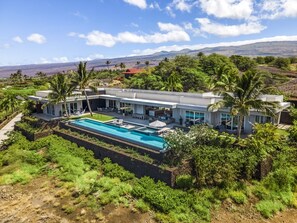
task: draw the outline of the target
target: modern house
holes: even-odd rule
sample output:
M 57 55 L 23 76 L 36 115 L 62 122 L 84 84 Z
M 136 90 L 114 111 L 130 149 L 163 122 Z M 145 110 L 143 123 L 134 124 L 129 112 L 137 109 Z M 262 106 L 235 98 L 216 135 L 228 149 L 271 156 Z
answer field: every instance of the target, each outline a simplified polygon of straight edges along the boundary
M 208 111 L 207 107 L 223 98 L 211 92 L 199 93 L 172 92 L 145 90 L 130 89 L 100 88 L 97 93 L 88 92 L 92 110 L 101 111 L 111 111 L 116 112 L 122 115 L 130 115 L 135 118 L 154 120 L 158 119 L 167 123 L 172 122 L 186 126 L 201 123 L 205 123 L 223 130 L 236 131 L 238 122 L 237 117 L 232 117 L 229 112 L 228 108 L 217 110 L 219 111 Z M 278 109 L 275 117 L 271 117 L 267 116 L 260 111 L 252 110 L 249 117 L 245 117 L 243 127 L 244 133 L 251 133 L 253 123 L 262 123 L 271 122 L 275 124 L 279 124 L 280 116 L 281 112 L 291 105 L 287 102 L 283 102 L 283 95 L 262 95 L 261 99 L 265 101 L 276 101 L 280 103 L 280 107 Z M 37 111 L 47 116 L 54 118 L 62 117 L 64 113 L 65 109 L 62 102 L 58 104 L 50 104 L 47 97 L 50 91 L 38 91 L 35 96 L 29 96 L 30 99 L 36 101 L 37 107 Z M 67 108 L 70 114 L 80 114 L 87 109 L 87 104 L 84 96 L 75 91 L 73 96 L 67 98 Z M 40 106 L 45 103 L 47 106 Z

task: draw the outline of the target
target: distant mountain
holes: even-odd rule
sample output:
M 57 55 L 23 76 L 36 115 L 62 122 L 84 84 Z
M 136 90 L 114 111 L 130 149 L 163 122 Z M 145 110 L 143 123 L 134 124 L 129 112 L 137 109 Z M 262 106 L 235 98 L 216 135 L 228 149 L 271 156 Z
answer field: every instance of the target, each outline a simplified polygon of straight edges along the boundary
M 111 67 L 122 62 L 125 63 L 126 67 L 132 67 L 136 66 L 136 62 L 138 61 L 142 62 L 140 66 L 144 66 L 145 61 L 149 61 L 151 66 L 157 65 L 160 61 L 166 57 L 171 59 L 177 55 L 197 55 L 199 51 L 207 55 L 214 53 L 222 54 L 228 56 L 234 55 L 253 56 L 251 57 L 260 56 L 281 56 L 279 57 L 297 56 L 297 41 L 276 41 L 274 42 L 266 42 L 256 43 L 238 46 L 229 46 L 206 48 L 200 49 L 198 50 L 184 49 L 180 51 L 163 51 L 150 55 L 118 58 L 108 59 L 112 62 L 109 66 Z M 29 76 L 34 76 L 37 72 L 41 71 L 49 75 L 54 74 L 58 72 L 70 70 L 75 70 L 77 62 L 70 62 L 68 63 L 46 64 L 38 64 L 15 66 L 10 66 L 0 67 L 0 77 L 9 77 L 11 73 L 15 72 L 19 69 L 21 69 L 23 73 Z M 97 70 L 107 68 L 106 63 L 105 65 L 107 59 L 98 59 L 87 62 L 89 68 L 93 67 Z

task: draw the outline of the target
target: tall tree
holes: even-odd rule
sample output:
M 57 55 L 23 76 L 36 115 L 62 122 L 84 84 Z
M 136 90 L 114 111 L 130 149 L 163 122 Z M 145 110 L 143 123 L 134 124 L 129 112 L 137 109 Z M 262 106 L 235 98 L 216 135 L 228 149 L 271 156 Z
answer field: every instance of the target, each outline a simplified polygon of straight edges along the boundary
M 183 86 L 182 85 L 179 77 L 176 72 L 172 72 L 165 82 L 163 87 L 162 90 L 171 91 L 181 91 L 183 90 Z
M 50 88 L 52 91 L 49 95 L 50 102 L 56 104 L 62 101 L 64 105 L 66 116 L 69 117 L 69 115 L 67 107 L 67 97 L 71 96 L 72 93 L 75 88 L 75 86 L 71 84 L 71 82 L 67 75 L 68 74 L 61 73 L 59 73 L 50 79 Z
M 126 67 L 125 63 L 121 62 L 120 65 L 119 65 L 122 70 L 126 68 Z
M 110 70 L 109 65 L 112 63 L 110 62 L 112 61 L 108 60 L 107 59 L 106 64 L 108 68 L 108 70 Z
M 146 68 L 147 67 L 150 65 L 150 61 L 145 61 Z
M 72 83 L 74 86 L 79 88 L 79 90 L 83 92 L 85 96 L 87 103 L 88 108 L 91 115 L 91 116 L 93 115 L 89 100 L 86 90 L 86 88 L 90 88 L 94 91 L 96 91 L 96 89 L 95 87 L 91 85 L 92 80 L 94 77 L 94 68 L 89 71 L 87 71 L 87 62 L 83 62 L 81 61 L 77 67 L 77 70 L 75 74 L 74 75 Z
M 1 111 L 5 111 L 7 113 L 11 111 L 12 112 L 16 111 L 20 104 L 20 100 L 17 99 L 17 95 L 15 93 L 9 92 L 5 92 L 1 100 L 0 101 L 0 109 Z
M 239 138 L 241 134 L 241 130 L 243 123 L 244 117 L 249 115 L 251 109 L 255 109 L 259 111 L 263 112 L 268 115 L 275 116 L 275 109 L 279 104 L 276 102 L 270 102 L 261 100 L 260 97 L 266 89 L 262 79 L 260 75 L 254 71 L 248 71 L 239 78 L 236 83 L 236 87 L 233 93 L 227 91 L 223 91 L 220 93 L 223 97 L 222 100 L 208 106 L 208 109 L 212 111 L 216 111 L 221 108 L 230 108 L 230 113 L 233 117 L 238 116 L 238 123 L 237 132 Z

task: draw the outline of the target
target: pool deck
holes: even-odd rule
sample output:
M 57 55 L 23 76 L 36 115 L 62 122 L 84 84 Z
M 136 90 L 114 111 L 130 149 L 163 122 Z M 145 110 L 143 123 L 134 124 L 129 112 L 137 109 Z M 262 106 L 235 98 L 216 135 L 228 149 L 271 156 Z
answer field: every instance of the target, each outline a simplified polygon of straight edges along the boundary
M 130 115 L 126 116 L 124 116 L 115 112 L 96 112 L 94 113 L 108 115 L 115 117 L 117 119 L 123 119 L 124 122 L 129 122 L 141 125 L 148 126 L 149 126 L 150 121 L 148 120 L 146 120 L 134 118 Z M 179 126 L 179 124 L 177 123 L 171 123 L 169 124 L 168 124 L 164 127 L 167 128 L 171 129 L 175 126 Z M 160 129 L 162 129 L 161 127 Z

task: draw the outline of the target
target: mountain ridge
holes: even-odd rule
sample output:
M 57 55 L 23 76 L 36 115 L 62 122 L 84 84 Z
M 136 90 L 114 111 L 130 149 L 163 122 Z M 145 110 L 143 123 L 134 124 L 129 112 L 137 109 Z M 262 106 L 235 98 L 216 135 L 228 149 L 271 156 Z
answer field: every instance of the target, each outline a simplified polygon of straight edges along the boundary
M 269 42 L 260 42 L 248 44 L 237 46 L 227 46 L 207 47 L 197 50 L 193 50 L 186 48 L 179 51 L 162 51 L 154 53 L 155 54 L 136 56 L 131 56 L 115 58 L 97 59 L 88 61 L 88 67 L 93 67 L 97 70 L 107 68 L 106 60 L 110 60 L 112 63 L 108 66 L 112 67 L 116 64 L 120 64 L 122 62 L 126 64 L 126 67 L 131 67 L 136 66 L 136 62 L 139 61 L 141 62 L 141 66 L 144 66 L 145 61 L 150 61 L 150 65 L 157 65 L 160 61 L 166 57 L 168 58 L 172 58 L 178 55 L 196 55 L 198 52 L 202 52 L 207 55 L 209 54 L 216 53 L 228 56 L 235 55 L 249 56 L 253 57 L 260 56 L 278 56 L 282 57 L 297 56 L 297 41 L 271 41 Z M 64 71 L 76 69 L 77 62 L 69 62 L 65 63 L 36 64 L 21 65 L 15 66 L 4 66 L 0 67 L 0 77 L 2 78 L 9 77 L 11 73 L 15 72 L 19 69 L 21 69 L 23 73 L 29 76 L 34 76 L 37 72 L 41 71 L 49 75 Z

